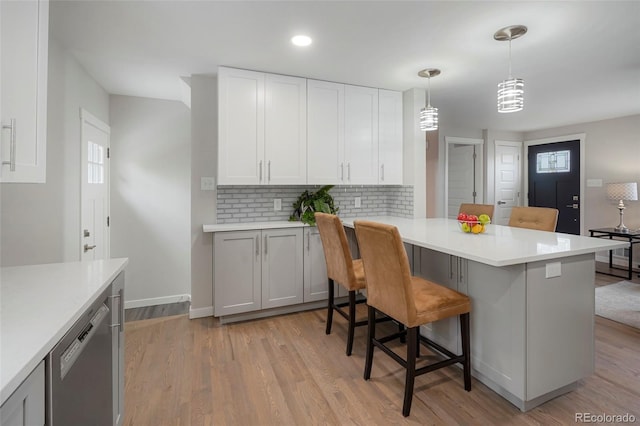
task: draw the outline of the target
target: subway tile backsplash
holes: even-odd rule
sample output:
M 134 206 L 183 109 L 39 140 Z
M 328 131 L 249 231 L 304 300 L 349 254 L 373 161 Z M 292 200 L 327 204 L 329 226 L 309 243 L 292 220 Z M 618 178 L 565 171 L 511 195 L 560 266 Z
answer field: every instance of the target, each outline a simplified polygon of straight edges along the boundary
M 293 211 L 293 204 L 304 190 L 316 191 L 322 186 L 306 185 L 294 186 L 217 186 L 217 223 L 224 223 L 276 221 L 288 220 Z M 333 197 L 335 205 L 339 208 L 338 215 L 342 217 L 389 215 L 403 217 L 413 217 L 413 186 L 362 186 L 350 185 L 348 186 L 336 186 L 329 191 Z M 282 211 L 274 211 L 274 199 L 281 199 Z M 361 208 L 355 208 L 355 197 L 361 197 Z

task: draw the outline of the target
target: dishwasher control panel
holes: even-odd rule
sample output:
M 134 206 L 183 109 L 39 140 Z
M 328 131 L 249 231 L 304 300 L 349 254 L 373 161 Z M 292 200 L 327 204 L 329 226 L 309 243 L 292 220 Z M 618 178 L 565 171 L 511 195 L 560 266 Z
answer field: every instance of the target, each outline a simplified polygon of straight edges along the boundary
M 109 308 L 103 303 L 98 309 L 89 322 L 84 326 L 80 332 L 70 345 L 63 352 L 60 357 L 60 374 L 62 380 L 91 338 L 100 324 L 109 313 Z

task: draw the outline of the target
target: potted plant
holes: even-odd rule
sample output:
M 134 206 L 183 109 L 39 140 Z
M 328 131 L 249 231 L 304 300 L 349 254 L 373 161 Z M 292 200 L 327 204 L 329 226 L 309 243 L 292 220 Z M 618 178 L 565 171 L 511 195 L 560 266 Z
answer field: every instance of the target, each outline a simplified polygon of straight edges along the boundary
M 312 226 L 315 226 L 315 212 L 320 212 L 332 214 L 336 214 L 340 208 L 335 207 L 333 197 L 329 194 L 329 190 L 333 188 L 334 185 L 325 185 L 315 192 L 311 192 L 307 189 L 301 194 L 293 205 L 294 211 L 288 220 L 293 221 L 301 221 Z

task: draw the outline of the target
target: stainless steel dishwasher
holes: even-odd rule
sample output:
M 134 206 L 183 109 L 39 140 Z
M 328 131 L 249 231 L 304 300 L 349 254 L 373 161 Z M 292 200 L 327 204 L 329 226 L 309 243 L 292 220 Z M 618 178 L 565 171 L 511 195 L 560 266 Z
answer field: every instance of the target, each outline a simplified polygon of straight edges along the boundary
M 49 354 L 47 358 L 47 426 L 68 426 L 73 425 L 108 426 L 113 424 L 113 394 L 112 373 L 113 361 L 111 324 L 112 320 L 111 309 L 112 298 L 110 298 L 112 288 L 111 284 L 86 311 Z

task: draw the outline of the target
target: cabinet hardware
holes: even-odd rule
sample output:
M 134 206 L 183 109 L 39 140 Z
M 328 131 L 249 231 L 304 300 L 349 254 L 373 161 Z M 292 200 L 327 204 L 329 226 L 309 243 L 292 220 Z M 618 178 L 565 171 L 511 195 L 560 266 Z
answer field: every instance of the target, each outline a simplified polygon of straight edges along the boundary
M 347 163 L 347 169 L 348 173 L 347 176 L 347 180 L 349 181 L 351 180 L 350 175 L 350 163 L 351 162 Z
M 344 181 L 344 163 L 341 163 L 340 165 L 341 171 L 341 175 L 340 180 L 343 181 Z
M 10 161 L 2 161 L 2 165 L 8 164 L 10 167 L 10 171 L 13 172 L 16 170 L 16 119 L 11 119 L 9 125 L 2 125 L 2 129 L 10 129 Z
M 83 231 L 83 237 L 85 237 L 85 238 L 90 236 L 90 234 L 89 230 L 85 229 Z
M 84 251 L 85 253 L 90 250 L 92 250 L 96 248 L 96 245 L 91 245 L 91 246 L 87 244 L 84 244 Z
M 259 250 L 260 252 L 259 247 L 260 243 L 259 236 L 256 236 L 256 255 L 258 258 L 259 254 Z
M 381 181 L 384 181 L 384 164 L 382 164 L 381 167 Z
M 264 255 L 266 260 L 267 255 L 267 251 L 268 243 L 267 245 L 268 239 L 268 238 L 265 234 L 264 239 Z
M 453 256 L 449 255 L 449 265 L 450 275 L 450 279 L 453 279 L 454 275 L 453 268 Z
M 307 233 L 307 251 L 310 252 L 310 242 L 311 236 L 311 232 L 310 229 Z
M 270 182 L 271 178 L 271 162 L 269 159 L 267 166 L 268 173 L 268 177 L 267 181 Z
M 259 163 L 259 181 L 262 182 L 262 174 L 263 176 L 262 169 L 262 162 L 263 164 L 262 159 Z
M 113 328 L 118 327 L 120 332 L 124 331 L 123 327 L 124 325 L 123 311 L 124 311 L 122 304 L 123 302 L 123 289 L 119 289 L 118 294 L 109 296 L 110 299 L 118 299 L 118 323 L 110 325 L 109 327 Z

